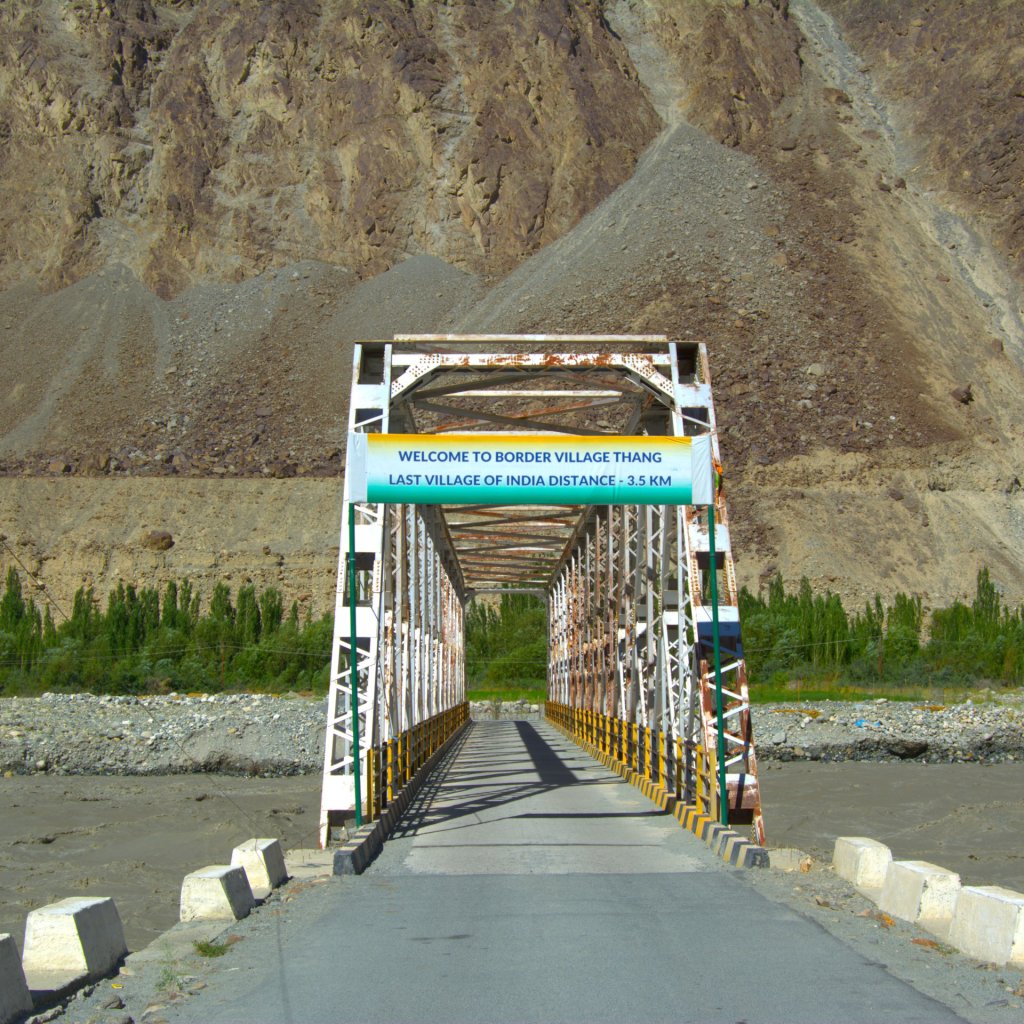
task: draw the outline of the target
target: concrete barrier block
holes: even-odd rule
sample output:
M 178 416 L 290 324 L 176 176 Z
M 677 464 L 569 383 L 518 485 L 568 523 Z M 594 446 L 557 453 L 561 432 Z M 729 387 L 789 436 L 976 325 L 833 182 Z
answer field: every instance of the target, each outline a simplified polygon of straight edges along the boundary
M 859 888 L 872 889 L 881 889 L 884 885 L 889 866 L 892 860 L 891 852 L 887 846 L 870 838 L 860 837 L 838 837 L 835 842 L 833 857 L 833 866 L 836 873 Z
M 128 954 L 122 923 L 112 898 L 69 898 L 30 912 L 27 918 L 22 964 L 31 986 L 34 973 L 62 972 L 84 975 L 93 980 L 108 974 Z
M 999 965 L 1010 963 L 1024 965 L 1024 894 L 998 886 L 962 887 L 957 898 L 949 934 L 949 942 L 967 955 Z
M 244 869 L 252 890 L 267 892 L 277 887 L 287 880 L 288 876 L 284 858 L 280 843 L 277 839 L 265 838 L 253 838 L 234 848 L 232 852 L 231 866 L 240 866 Z
M 925 861 L 893 861 L 889 867 L 878 904 L 881 910 L 905 921 L 933 925 L 951 921 L 960 886 L 960 876 L 956 873 Z
M 746 842 L 735 845 L 731 861 L 735 866 L 745 868 L 757 868 L 766 869 L 770 867 L 770 857 L 768 851 L 762 847 Z
M 714 828 L 709 831 L 704 840 L 715 855 L 720 855 L 726 843 L 734 834 L 732 830 L 725 826 L 718 824 Z
M 34 1007 L 16 945 L 11 935 L 4 933 L 0 935 L 0 1024 L 10 1024 L 23 1015 L 30 1013 Z
M 186 876 L 183 882 L 180 901 L 180 921 L 209 920 L 238 920 L 247 916 L 256 903 L 245 871 L 241 866 L 214 865 L 203 868 Z

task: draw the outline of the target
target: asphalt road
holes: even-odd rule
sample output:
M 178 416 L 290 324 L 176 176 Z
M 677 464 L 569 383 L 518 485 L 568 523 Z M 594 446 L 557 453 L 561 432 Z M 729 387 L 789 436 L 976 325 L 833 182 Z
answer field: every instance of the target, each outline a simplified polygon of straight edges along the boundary
M 364 876 L 335 879 L 275 914 L 259 913 L 240 926 L 244 938 L 189 1002 L 160 1008 L 160 1017 L 177 1023 L 402 1021 L 771 1022 L 942 1024 L 961 1019 L 835 938 L 808 918 L 762 896 L 666 815 L 543 723 L 477 723 L 421 792 L 397 834 Z

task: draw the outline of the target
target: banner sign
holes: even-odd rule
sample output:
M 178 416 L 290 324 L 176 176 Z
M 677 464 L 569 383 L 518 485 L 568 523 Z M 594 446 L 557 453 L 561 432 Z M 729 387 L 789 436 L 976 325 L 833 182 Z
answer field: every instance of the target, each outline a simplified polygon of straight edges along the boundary
M 351 501 L 377 503 L 535 505 L 632 504 L 705 505 L 713 501 L 712 461 L 709 435 L 686 437 L 471 434 L 372 434 L 350 433 L 346 474 Z

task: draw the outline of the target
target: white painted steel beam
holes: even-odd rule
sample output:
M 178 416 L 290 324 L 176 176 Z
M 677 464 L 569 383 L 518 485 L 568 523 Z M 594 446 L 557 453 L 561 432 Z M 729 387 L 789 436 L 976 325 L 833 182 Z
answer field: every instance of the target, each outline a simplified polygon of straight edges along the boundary
M 331 822 L 352 811 L 354 798 L 348 601 L 357 601 L 359 735 L 361 751 L 465 700 L 463 606 L 474 593 L 547 592 L 549 618 L 549 699 L 611 716 L 664 735 L 668 759 L 664 783 L 674 785 L 677 739 L 685 798 L 712 800 L 715 778 L 696 779 L 698 751 L 713 754 L 717 740 L 710 675 L 709 545 L 706 510 L 673 506 L 357 506 L 358 594 L 347 594 L 347 480 L 341 536 L 320 835 L 326 843 Z M 476 335 L 400 335 L 392 341 L 356 345 L 348 431 L 389 433 L 498 432 L 510 435 L 710 435 L 714 464 L 721 465 L 706 349 L 660 336 Z M 725 632 L 726 756 L 737 813 L 751 822 L 756 839 L 763 840 L 759 805 L 750 820 L 749 794 L 757 795 L 756 766 L 739 632 L 736 586 L 726 505 L 720 495 L 716 505 L 719 620 Z M 475 351 L 474 345 L 500 347 L 500 351 Z

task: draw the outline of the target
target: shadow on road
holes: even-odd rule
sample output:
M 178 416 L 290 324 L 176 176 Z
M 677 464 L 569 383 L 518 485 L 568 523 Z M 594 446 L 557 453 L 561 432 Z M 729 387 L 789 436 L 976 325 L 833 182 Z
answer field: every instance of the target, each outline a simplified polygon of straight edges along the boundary
M 515 803 L 562 787 L 616 784 L 617 779 L 600 777 L 591 779 L 579 777 L 560 754 L 531 723 L 522 720 L 472 725 L 432 772 L 392 835 L 393 839 L 413 837 L 426 830 L 439 832 L 475 826 L 484 813 L 490 821 L 498 820 L 492 812 L 499 806 L 513 812 Z M 665 814 L 659 809 L 631 813 L 542 813 L 526 811 L 501 815 L 505 819 L 654 817 Z M 467 817 L 475 819 L 456 824 Z

